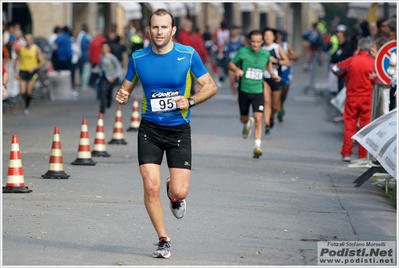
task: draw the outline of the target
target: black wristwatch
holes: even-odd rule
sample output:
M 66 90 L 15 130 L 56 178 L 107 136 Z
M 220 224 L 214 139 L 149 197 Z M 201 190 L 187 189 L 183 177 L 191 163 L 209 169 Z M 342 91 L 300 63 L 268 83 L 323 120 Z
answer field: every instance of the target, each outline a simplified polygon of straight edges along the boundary
M 189 108 L 191 108 L 195 106 L 195 102 L 194 99 L 190 98 L 188 98 L 189 106 Z

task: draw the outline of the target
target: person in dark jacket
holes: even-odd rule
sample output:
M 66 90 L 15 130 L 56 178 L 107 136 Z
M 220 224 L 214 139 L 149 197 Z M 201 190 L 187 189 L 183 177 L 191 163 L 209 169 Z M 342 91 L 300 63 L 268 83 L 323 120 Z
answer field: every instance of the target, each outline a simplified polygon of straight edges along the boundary
M 347 36 L 345 32 L 341 31 L 337 31 L 336 34 L 339 44 L 339 46 L 337 50 L 331 55 L 330 62 L 331 64 L 335 64 L 348 58 L 352 56 L 356 48 L 357 47 L 354 47 L 352 42 L 349 41 Z M 338 77 L 338 93 L 345 85 L 345 75 Z
M 63 26 L 63 31 L 58 37 L 55 41 L 55 43 L 57 47 L 56 53 L 58 61 L 58 65 L 56 70 L 71 70 L 72 61 L 72 46 L 71 37 L 69 33 L 69 29 L 66 25 L 64 28 Z
M 111 49 L 111 53 L 116 56 L 116 57 L 123 66 L 123 52 L 124 54 L 127 50 L 126 46 L 120 43 L 120 37 L 114 31 L 110 31 L 112 32 L 109 32 L 107 39 Z

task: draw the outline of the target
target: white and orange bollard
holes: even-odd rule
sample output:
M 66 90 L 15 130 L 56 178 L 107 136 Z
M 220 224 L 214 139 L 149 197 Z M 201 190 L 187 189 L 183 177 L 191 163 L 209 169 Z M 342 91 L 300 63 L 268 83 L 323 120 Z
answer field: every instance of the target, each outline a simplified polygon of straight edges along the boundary
M 122 115 L 121 107 L 122 106 L 118 105 L 116 113 L 116 116 L 115 120 L 113 133 L 112 140 L 107 143 L 109 144 L 126 145 L 127 143 L 124 139 L 124 133 Z
M 82 118 L 82 125 L 81 129 L 80 140 L 78 150 L 78 156 L 76 160 L 71 163 L 73 165 L 96 165 L 96 161 L 95 163 L 91 158 L 91 154 L 89 136 L 88 131 L 87 122 L 86 118 Z
M 46 174 L 42 175 L 42 178 L 47 179 L 68 179 L 70 176 L 64 172 L 63 158 L 59 131 L 59 127 L 57 125 L 54 130 L 54 134 L 51 152 L 51 156 L 50 157 L 48 170 Z
M 140 125 L 140 114 L 139 109 L 138 98 L 136 97 L 134 97 L 133 103 L 132 114 L 131 118 L 130 127 L 126 130 L 129 131 L 137 131 Z
M 24 175 L 22 166 L 22 162 L 20 153 L 18 139 L 17 135 L 12 135 L 12 142 L 10 154 L 8 173 L 6 186 L 3 189 L 3 193 L 29 193 L 33 191 L 29 189 L 25 186 L 24 179 Z
M 106 146 L 104 128 L 103 114 L 101 113 L 100 112 L 98 119 L 94 144 L 93 150 L 91 153 L 93 157 L 110 157 L 110 153 L 109 155 L 106 150 Z

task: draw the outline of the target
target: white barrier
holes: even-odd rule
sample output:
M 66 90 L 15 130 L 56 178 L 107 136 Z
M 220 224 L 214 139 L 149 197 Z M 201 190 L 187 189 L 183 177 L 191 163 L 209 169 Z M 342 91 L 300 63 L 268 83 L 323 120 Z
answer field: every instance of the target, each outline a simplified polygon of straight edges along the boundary
M 72 98 L 72 91 L 71 72 L 68 70 L 64 70 L 62 71 L 49 71 L 48 75 L 50 83 L 49 84 L 49 97 L 51 101 L 56 100 L 68 100 Z
M 371 122 L 356 133 L 352 138 L 364 147 L 381 165 L 390 175 L 396 179 L 397 175 L 396 173 L 397 169 L 397 146 L 396 148 L 397 133 L 396 129 L 397 125 L 397 107 L 395 109 Z

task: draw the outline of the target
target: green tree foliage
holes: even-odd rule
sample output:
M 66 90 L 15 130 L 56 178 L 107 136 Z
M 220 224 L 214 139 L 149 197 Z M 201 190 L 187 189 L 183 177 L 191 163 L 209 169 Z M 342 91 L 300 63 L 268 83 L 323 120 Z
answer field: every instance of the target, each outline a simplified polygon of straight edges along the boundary
M 334 17 L 337 16 L 340 18 L 341 23 L 345 24 L 348 28 L 348 31 L 351 31 L 354 27 L 357 21 L 356 19 L 349 18 L 348 19 L 346 15 L 349 8 L 347 3 L 337 3 L 332 2 L 328 3 L 321 3 L 323 6 L 325 10 L 325 16 L 324 20 L 325 20 L 328 26 L 329 26 Z

